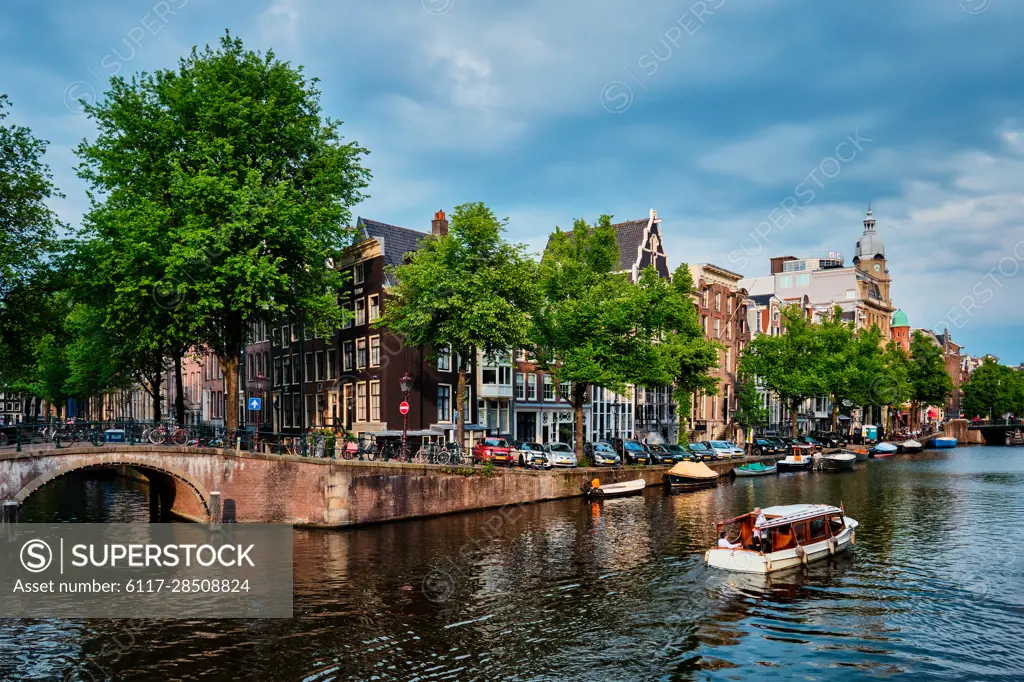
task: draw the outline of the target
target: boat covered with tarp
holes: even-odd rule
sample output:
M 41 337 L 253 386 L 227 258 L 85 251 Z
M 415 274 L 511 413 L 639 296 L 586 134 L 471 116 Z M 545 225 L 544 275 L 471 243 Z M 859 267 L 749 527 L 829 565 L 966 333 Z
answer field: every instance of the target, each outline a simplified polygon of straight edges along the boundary
M 665 481 L 673 489 L 696 489 L 716 486 L 719 474 L 702 462 L 681 461 L 675 464 L 665 475 Z

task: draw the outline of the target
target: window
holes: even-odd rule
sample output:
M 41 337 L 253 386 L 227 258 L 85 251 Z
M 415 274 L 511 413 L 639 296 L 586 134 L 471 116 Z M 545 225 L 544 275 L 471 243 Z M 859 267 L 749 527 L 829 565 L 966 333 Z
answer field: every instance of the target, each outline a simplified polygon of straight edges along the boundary
M 357 263 L 353 268 L 353 283 L 357 285 L 364 283 L 364 276 L 365 272 L 364 263 Z
M 451 371 L 451 346 L 438 350 L 437 367 L 439 371 Z
M 482 383 L 485 385 L 495 385 L 497 382 L 497 369 L 493 367 L 484 367 L 481 372 Z
M 713 326 L 714 332 L 714 338 L 718 340 L 721 336 L 721 332 L 720 325 L 721 321 L 720 318 L 715 318 Z
M 295 352 L 292 356 L 292 384 L 299 384 L 301 379 L 300 374 L 301 369 L 300 362 L 299 354 Z
M 352 313 L 353 309 L 353 305 L 351 301 L 345 301 L 341 303 L 341 305 L 345 312 L 344 320 L 342 326 L 343 329 L 350 329 L 353 325 L 353 317 Z
M 315 365 L 316 381 L 320 382 L 325 379 L 324 352 L 318 350 L 315 354 Z
M 351 426 L 351 420 L 353 413 L 353 401 L 354 385 L 350 383 L 343 386 L 343 403 L 342 407 L 343 411 L 343 420 L 346 427 Z
M 567 401 L 571 401 L 572 397 L 572 386 L 571 382 L 566 381 L 560 383 L 559 388 L 559 394 L 561 398 Z
M 314 381 L 314 361 L 312 352 L 308 352 L 304 354 L 304 382 L 310 382 Z
M 543 399 L 546 401 L 553 400 L 554 398 L 552 378 L 549 374 L 545 374 L 543 378 Z
M 283 358 L 279 357 L 274 359 L 274 369 L 273 386 L 279 386 L 283 384 L 282 359 Z
M 369 338 L 369 363 L 370 367 L 380 367 L 380 336 L 375 336 Z
M 367 384 L 364 382 L 359 382 L 356 386 L 356 421 L 365 423 L 367 415 L 367 406 L 366 402 L 367 394 Z
M 354 341 L 346 341 L 343 345 L 343 369 L 346 371 L 351 371 L 354 366 L 355 362 Z
M 846 296 L 847 300 L 852 300 L 856 299 L 856 290 L 854 289 L 848 289 L 846 292 Z
M 515 386 L 516 390 L 515 394 L 517 400 L 525 400 L 525 375 L 521 373 L 517 373 L 515 379 Z
M 301 399 L 302 397 L 300 393 L 295 393 L 290 397 L 292 398 L 293 418 L 294 421 L 293 426 L 303 428 L 302 415 L 302 403 Z
M 536 400 L 537 396 L 537 376 L 534 374 L 527 374 L 527 400 L 532 401 Z
M 810 538 L 811 542 L 819 541 L 827 536 L 826 529 L 826 523 L 825 518 L 812 519 L 809 523 L 810 529 Z
M 370 384 L 370 421 L 375 422 L 379 422 L 381 417 L 380 390 L 380 381 L 372 381 Z
M 366 300 L 360 298 L 355 301 L 355 326 L 364 325 L 366 322 Z
M 318 424 L 316 405 L 316 400 L 317 396 L 313 394 L 307 394 L 305 397 L 305 424 L 308 426 L 314 426 Z
M 731 348 L 726 348 L 725 353 L 725 359 L 724 368 L 727 373 L 731 371 Z
M 716 312 L 721 312 L 721 293 L 716 291 L 714 301 L 715 301 L 714 308 Z
M 291 361 L 289 355 L 284 355 L 280 360 L 284 361 L 283 362 L 283 384 L 291 384 Z
M 709 289 L 705 288 L 702 293 L 702 307 L 706 309 L 709 303 Z
M 511 386 L 512 382 L 512 367 L 503 365 L 498 367 L 498 381 L 500 385 Z
M 269 351 L 265 351 L 262 355 L 262 360 L 260 370 L 261 375 L 265 378 L 269 378 L 271 372 L 271 368 L 270 355 Z
M 282 345 L 288 345 L 290 337 L 289 326 L 287 325 L 282 325 L 280 333 L 280 338 Z
M 282 419 L 284 428 L 291 428 L 292 426 L 291 396 L 286 394 L 283 398 L 283 415 Z
M 799 287 L 805 287 L 810 285 L 810 274 L 798 274 L 796 277 L 796 285 Z
M 356 369 L 364 369 L 367 365 L 367 342 L 365 338 L 356 339 Z
M 437 406 L 437 419 L 439 423 L 449 422 L 452 421 L 451 410 L 451 385 L 438 385 Z
M 290 324 L 290 340 L 293 342 L 298 341 L 298 326 L 295 324 Z
M 337 350 L 332 349 L 327 352 L 327 367 L 328 379 L 333 380 L 338 379 Z
M 784 289 L 788 288 L 792 288 L 793 284 L 793 279 L 791 275 L 779 276 L 779 287 Z
M 254 356 L 252 353 L 248 353 L 246 361 L 248 379 L 252 381 L 255 377 L 255 372 L 256 368 L 255 363 Z
M 730 314 L 733 312 L 733 300 L 731 296 L 726 298 L 726 303 L 727 313 Z
M 307 325 L 303 325 L 303 341 L 310 341 L 313 337 L 313 330 L 309 327 Z
M 369 311 L 369 320 L 371 323 L 377 320 L 380 316 L 380 298 L 379 294 L 373 294 L 368 297 Z

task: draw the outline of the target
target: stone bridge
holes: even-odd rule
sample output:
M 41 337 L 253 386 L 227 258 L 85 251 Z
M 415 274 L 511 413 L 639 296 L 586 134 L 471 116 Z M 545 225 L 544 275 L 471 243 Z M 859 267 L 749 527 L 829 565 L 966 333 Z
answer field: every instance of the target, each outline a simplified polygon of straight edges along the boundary
M 649 485 L 659 484 L 666 467 L 648 467 L 641 470 L 580 469 L 547 471 L 506 470 L 499 468 L 484 476 L 484 470 L 391 462 L 365 462 L 271 455 L 215 449 L 165 446 L 89 445 L 66 448 L 0 454 L 0 503 L 23 503 L 45 484 L 74 471 L 128 467 L 149 479 L 151 519 L 165 521 L 173 516 L 206 523 L 219 507 L 225 521 L 292 524 L 320 527 L 338 527 L 506 506 L 581 495 L 582 482 L 598 476 L 603 483 L 644 478 Z

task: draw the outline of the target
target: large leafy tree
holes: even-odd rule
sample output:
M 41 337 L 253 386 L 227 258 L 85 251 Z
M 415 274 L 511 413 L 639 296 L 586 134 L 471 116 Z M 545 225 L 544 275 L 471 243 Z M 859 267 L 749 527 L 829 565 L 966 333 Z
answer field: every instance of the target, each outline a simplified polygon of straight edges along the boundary
M 360 200 L 370 174 L 360 165 L 365 149 L 340 137 L 340 121 L 322 118 L 316 82 L 272 53 L 247 52 L 241 41 L 226 34 L 217 49 L 194 50 L 173 69 L 113 81 L 104 101 L 85 108 L 100 130 L 96 141 L 80 145 L 80 175 L 91 183 L 93 204 L 88 221 L 89 235 L 103 246 L 135 245 L 130 264 L 120 271 L 111 263 L 107 286 L 115 287 L 125 307 L 117 314 L 169 320 L 152 342 L 172 356 L 185 351 L 179 344 L 185 335 L 214 351 L 224 372 L 228 429 L 237 426 L 240 358 L 251 321 L 273 321 L 285 313 L 324 333 L 341 324 L 343 313 L 337 302 L 344 276 L 332 267 L 351 240 L 349 208 Z
M 911 338 L 910 355 L 910 363 L 908 369 L 909 395 L 911 403 L 913 419 L 918 420 L 921 407 L 925 405 L 941 405 L 952 392 L 952 381 L 946 370 L 943 350 L 932 337 L 919 330 L 915 330 Z
M 734 417 L 735 422 L 746 430 L 751 431 L 768 423 L 769 414 L 761 394 L 757 389 L 756 379 L 748 376 L 740 376 L 736 391 L 737 407 Z M 748 437 L 748 446 L 751 441 Z
M 791 414 L 793 436 L 798 435 L 798 412 L 800 404 L 807 399 L 825 392 L 821 366 L 821 339 L 815 328 L 798 306 L 789 306 L 782 311 L 784 332 L 779 336 L 761 335 L 752 340 L 741 357 L 740 368 L 743 375 L 757 377 L 766 387 L 775 392 L 788 407 Z
M 55 246 L 59 221 L 47 202 L 62 196 L 53 183 L 50 169 L 43 161 L 47 142 L 34 137 L 30 129 L 23 126 L 2 124 L 9 114 L 4 110 L 9 106 L 7 96 L 0 94 L 0 305 L 3 305 L 6 295 L 17 283 L 26 281 Z
M 1019 415 L 1024 413 L 1024 374 L 1011 368 L 998 364 L 992 357 L 986 357 L 981 366 L 972 372 L 967 383 L 963 385 L 963 408 L 966 416 L 970 418 L 999 418 L 1007 414 Z
M 456 207 L 450 218 L 449 233 L 443 237 L 426 237 L 409 262 L 391 269 L 397 284 L 389 289 L 383 312 L 376 325 L 398 335 L 407 344 L 423 347 L 435 355 L 438 349 L 448 349 L 459 358 L 457 396 L 458 413 L 457 438 L 462 443 L 467 415 L 465 394 L 468 362 L 478 349 L 487 357 L 497 357 L 523 344 L 527 336 L 529 311 L 533 309 L 537 300 L 535 265 L 525 252 L 525 246 L 507 244 L 502 237 L 507 220 L 500 220 L 482 203 L 468 203 Z
M 872 403 L 889 408 L 890 422 L 888 429 L 892 433 L 892 417 L 903 405 L 909 401 L 911 395 L 909 378 L 910 358 L 907 352 L 895 341 L 889 341 L 881 356 L 881 369 L 870 386 L 870 394 L 873 399 Z
M 871 349 L 870 343 L 864 344 L 859 342 L 853 321 L 843 321 L 841 308 L 837 306 L 824 316 L 820 324 L 813 330 L 817 335 L 820 346 L 820 369 L 823 392 L 829 396 L 832 406 L 832 431 L 839 432 L 838 422 L 841 407 L 848 403 L 852 404 L 863 395 L 860 383 L 859 362 L 862 351 Z M 877 340 L 873 350 L 878 351 Z

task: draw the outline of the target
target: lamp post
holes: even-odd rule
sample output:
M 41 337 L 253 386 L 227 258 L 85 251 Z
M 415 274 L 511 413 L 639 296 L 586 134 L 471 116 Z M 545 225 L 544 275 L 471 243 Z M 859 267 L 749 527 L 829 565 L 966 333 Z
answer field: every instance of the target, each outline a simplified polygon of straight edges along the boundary
M 407 442 L 408 412 L 408 408 L 407 404 L 409 395 L 412 385 L 412 379 L 407 372 L 400 378 L 400 386 L 403 397 L 403 405 L 405 409 L 401 410 L 403 415 L 402 450 L 403 454 L 408 452 Z

